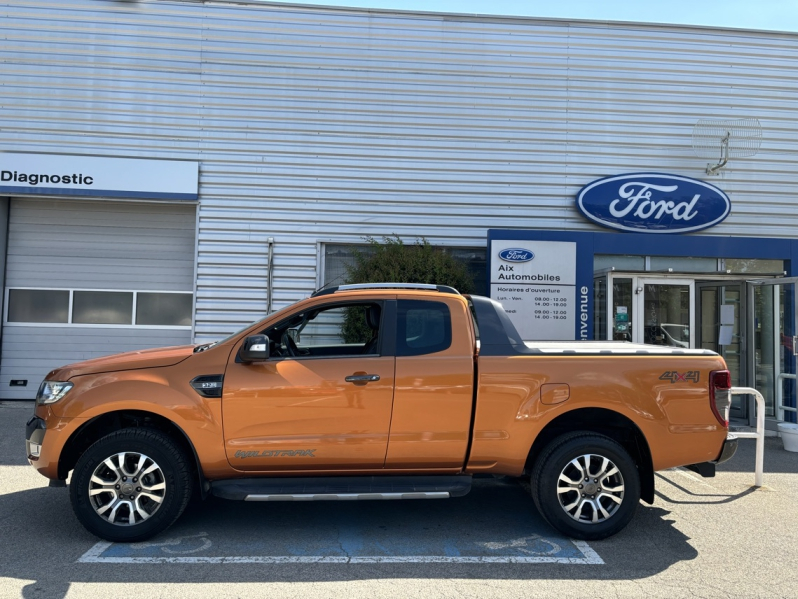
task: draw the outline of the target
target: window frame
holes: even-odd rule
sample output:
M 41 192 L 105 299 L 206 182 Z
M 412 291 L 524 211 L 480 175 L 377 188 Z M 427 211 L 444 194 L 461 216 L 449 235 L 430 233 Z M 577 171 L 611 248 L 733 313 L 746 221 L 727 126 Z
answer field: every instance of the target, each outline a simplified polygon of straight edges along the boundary
M 122 329 L 173 330 L 192 330 L 195 317 L 195 306 L 192 302 L 191 323 L 187 325 L 140 325 L 135 323 L 138 293 L 173 294 L 189 295 L 194 296 L 194 291 L 106 289 L 108 288 L 67 288 L 49 287 L 11 286 L 4 289 L 3 326 L 14 327 L 72 328 Z M 17 322 L 8 320 L 10 293 L 13 290 L 52 291 L 69 291 L 68 318 L 66 323 Z M 73 322 L 74 291 L 83 292 L 98 292 L 129 293 L 133 294 L 131 318 L 131 324 L 101 324 L 79 323 Z
M 131 303 L 131 312 L 128 314 L 129 324 L 135 324 L 135 312 L 132 311 L 132 307 L 136 300 L 136 295 L 128 291 L 96 292 L 80 289 L 70 290 L 69 296 L 70 298 L 70 307 L 67 324 L 72 324 L 76 326 L 83 326 L 89 324 L 111 324 L 119 326 L 129 326 L 128 323 L 93 323 L 75 322 L 76 295 L 82 293 L 116 293 L 114 294 L 129 296 Z M 13 288 L 9 291 L 17 289 L 18 288 Z
M 63 289 L 45 288 L 41 289 L 24 287 L 14 287 L 5 289 L 4 300 L 4 313 L 3 324 L 10 326 L 29 324 L 40 326 L 66 326 L 71 322 L 73 303 L 73 294 L 67 290 Z M 41 290 L 62 292 L 67 291 L 67 322 L 34 322 L 28 323 L 8 320 L 8 316 L 10 311 L 10 292 L 15 290 L 28 291 L 34 291 Z
M 154 291 L 142 290 L 138 290 L 134 292 L 133 312 L 133 325 L 139 328 L 150 328 L 165 327 L 169 328 L 176 327 L 183 329 L 193 328 L 194 322 L 194 318 L 195 306 L 193 302 L 194 292 L 188 292 Z M 139 324 L 137 323 L 138 315 L 138 309 L 139 305 L 138 300 L 140 294 L 146 294 L 163 295 L 167 294 L 172 295 L 189 295 L 193 298 L 190 307 L 190 324 L 186 325 L 167 325 Z
M 316 264 L 316 289 L 322 289 L 325 285 L 333 286 L 346 284 L 344 280 L 325 282 L 325 274 L 327 267 L 327 246 L 347 246 L 351 248 L 364 248 L 369 247 L 369 243 L 364 243 L 362 237 L 356 240 L 344 239 L 322 239 L 317 241 L 316 246 L 317 257 Z M 472 251 L 477 251 L 484 250 L 485 254 L 485 270 L 489 261 L 489 250 L 487 245 L 483 246 L 477 245 L 456 245 L 439 244 L 434 247 L 447 251 L 455 251 L 459 250 Z M 490 286 L 489 277 L 486 277 L 484 282 L 484 293 L 479 293 L 479 289 L 473 294 L 478 295 L 488 296 L 490 292 Z

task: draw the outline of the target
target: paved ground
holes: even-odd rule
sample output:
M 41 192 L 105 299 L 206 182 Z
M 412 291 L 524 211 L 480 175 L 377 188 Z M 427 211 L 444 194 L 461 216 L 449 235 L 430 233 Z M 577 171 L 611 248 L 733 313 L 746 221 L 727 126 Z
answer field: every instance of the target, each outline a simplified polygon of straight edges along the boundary
M 148 544 L 124 545 L 101 543 L 78 524 L 70 509 L 67 490 L 52 488 L 24 460 L 24 423 L 32 411 L 31 404 L 0 404 L 0 598 L 123 597 L 211 597 L 218 599 L 241 597 L 365 597 L 669 597 L 798 597 L 798 504 L 798 455 L 783 451 L 779 439 L 767 439 L 764 489 L 753 490 L 754 440 L 741 441 L 741 451 L 710 480 L 679 469 L 657 474 L 657 499 L 653 507 L 642 504 L 631 526 L 612 539 L 586 544 L 563 539 L 540 520 L 522 485 L 511 479 L 482 479 L 468 496 L 459 499 L 398 502 L 350 502 L 248 504 L 214 499 L 193 504 L 177 525 Z

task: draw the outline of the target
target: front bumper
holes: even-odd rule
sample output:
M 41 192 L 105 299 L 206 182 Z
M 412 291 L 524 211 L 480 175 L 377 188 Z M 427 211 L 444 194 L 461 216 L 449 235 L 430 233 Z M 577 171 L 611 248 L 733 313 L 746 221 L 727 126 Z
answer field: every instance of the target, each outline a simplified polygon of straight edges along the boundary
M 26 424 L 26 452 L 29 462 L 40 474 L 49 479 L 54 480 L 66 478 L 66 473 L 59 472 L 60 457 L 65 445 L 70 437 L 86 422 L 87 418 L 67 418 L 55 416 L 46 406 L 37 406 L 35 414 Z
M 738 445 L 738 438 L 732 434 L 728 434 L 724 442 L 718 458 L 714 461 L 688 465 L 684 467 L 697 473 L 703 477 L 715 477 L 716 465 L 727 461 L 735 455 Z
M 29 462 L 38 461 L 41 454 L 41 449 L 43 444 L 46 431 L 46 424 L 44 420 L 34 415 L 26 424 L 26 451 Z

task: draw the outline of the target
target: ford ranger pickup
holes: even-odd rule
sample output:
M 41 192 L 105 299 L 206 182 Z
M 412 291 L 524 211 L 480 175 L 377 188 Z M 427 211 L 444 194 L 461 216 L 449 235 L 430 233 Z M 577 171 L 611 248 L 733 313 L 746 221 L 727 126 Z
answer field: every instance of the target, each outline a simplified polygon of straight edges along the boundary
M 165 530 L 179 518 L 193 493 L 245 501 L 448 498 L 468 494 L 474 474 L 529 476 L 534 503 L 545 521 L 570 538 L 599 539 L 617 533 L 631 520 L 640 501 L 654 502 L 654 471 L 686 465 L 706 476 L 714 475 L 714 464 L 733 456 L 737 441 L 727 437 L 731 382 L 723 358 L 710 351 L 617 342 L 524 342 L 499 303 L 480 296 L 464 296 L 448 286 L 376 284 L 326 288 L 220 341 L 207 344 L 140 351 L 84 361 L 50 371 L 37 394 L 34 417 L 26 424 L 27 453 L 30 463 L 56 487 L 69 478 L 69 494 L 76 517 L 91 532 L 107 541 L 138 542 Z

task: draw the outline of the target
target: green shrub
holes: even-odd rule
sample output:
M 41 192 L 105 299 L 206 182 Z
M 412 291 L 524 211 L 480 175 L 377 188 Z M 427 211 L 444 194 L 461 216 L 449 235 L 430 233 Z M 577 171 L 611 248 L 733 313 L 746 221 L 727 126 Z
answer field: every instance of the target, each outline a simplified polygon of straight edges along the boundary
M 443 249 L 434 247 L 425 239 L 421 238 L 407 244 L 397 235 L 382 238 L 382 243 L 371 237 L 365 238 L 369 245 L 367 249 L 355 251 L 354 264 L 347 267 L 347 284 L 392 282 L 390 283 L 420 283 L 452 286 L 462 293 L 473 293 L 474 284 L 466 266 L 454 258 Z M 343 337 L 347 343 L 354 343 L 364 338 L 369 338 L 370 332 L 362 314 L 357 311 L 347 311 L 342 330 Z

